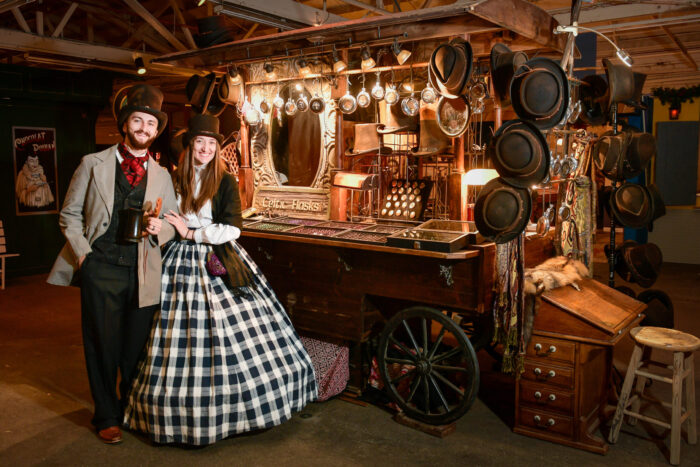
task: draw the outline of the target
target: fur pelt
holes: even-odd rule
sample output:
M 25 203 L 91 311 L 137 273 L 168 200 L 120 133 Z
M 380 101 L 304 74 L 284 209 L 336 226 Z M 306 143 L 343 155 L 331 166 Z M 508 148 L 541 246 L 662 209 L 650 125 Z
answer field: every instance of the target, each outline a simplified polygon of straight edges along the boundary
M 588 269 L 582 262 L 563 256 L 558 256 L 549 259 L 535 267 L 524 270 L 524 289 L 525 297 L 523 331 L 525 346 L 529 343 L 536 314 L 541 300 L 540 296 L 547 291 L 569 285 L 580 291 L 576 282 L 590 275 Z

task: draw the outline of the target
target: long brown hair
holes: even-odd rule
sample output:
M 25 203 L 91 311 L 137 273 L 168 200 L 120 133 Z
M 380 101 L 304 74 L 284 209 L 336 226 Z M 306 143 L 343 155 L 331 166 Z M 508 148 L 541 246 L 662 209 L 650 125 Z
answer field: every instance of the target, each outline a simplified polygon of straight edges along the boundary
M 214 157 L 203 170 L 201 177 L 201 183 L 200 190 L 197 197 L 194 196 L 195 188 L 195 168 L 196 164 L 192 145 L 193 137 L 185 152 L 184 156 L 180 165 L 173 174 L 173 182 L 176 193 L 181 196 L 180 210 L 182 214 L 189 213 L 198 213 L 199 211 L 206 202 L 212 199 L 218 190 L 223 175 L 224 167 L 223 162 L 220 157 L 220 148 L 218 142 Z

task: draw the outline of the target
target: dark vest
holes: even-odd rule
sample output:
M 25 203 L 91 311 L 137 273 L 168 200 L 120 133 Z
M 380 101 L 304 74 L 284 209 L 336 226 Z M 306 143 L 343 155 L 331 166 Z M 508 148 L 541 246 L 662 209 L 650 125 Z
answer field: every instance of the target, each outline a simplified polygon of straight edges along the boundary
M 111 221 L 105 233 L 94 241 L 92 245 L 94 258 L 114 265 L 136 267 L 138 255 L 137 243 L 122 243 L 117 241 L 117 233 L 119 229 L 119 210 L 129 208 L 141 209 L 144 201 L 147 177 L 145 175 L 136 187 L 132 188 L 128 182 L 119 164 L 116 163 L 114 199 Z

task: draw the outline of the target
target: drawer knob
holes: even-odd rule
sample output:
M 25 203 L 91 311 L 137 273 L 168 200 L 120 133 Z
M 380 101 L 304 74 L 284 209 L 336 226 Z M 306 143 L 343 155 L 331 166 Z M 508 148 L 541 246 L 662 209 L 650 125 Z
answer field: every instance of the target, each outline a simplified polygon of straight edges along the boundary
M 555 423 L 554 419 L 550 418 L 549 418 L 547 422 L 548 427 L 549 426 L 553 426 Z
M 542 348 L 542 345 L 540 343 L 536 343 L 534 347 L 535 351 L 539 352 Z
M 549 348 L 549 353 L 555 353 L 557 349 L 556 350 L 556 346 L 552 345 Z
M 556 376 L 556 374 L 554 370 L 550 370 L 548 373 L 548 375 L 551 379 L 552 378 Z
M 537 366 L 534 370 L 534 372 L 536 375 L 540 375 L 542 372 L 542 370 L 538 367 Z
M 554 394 L 550 394 L 548 397 L 549 401 L 555 401 L 556 399 L 556 395 Z
M 543 426 L 541 424 L 541 418 L 539 415 L 535 415 L 534 418 L 535 423 L 539 426 Z M 546 426 L 551 426 L 555 425 L 555 423 L 554 419 L 550 418 L 549 418 L 546 423 Z
M 542 396 L 541 392 L 537 391 L 534 393 L 534 397 L 537 399 L 540 399 Z

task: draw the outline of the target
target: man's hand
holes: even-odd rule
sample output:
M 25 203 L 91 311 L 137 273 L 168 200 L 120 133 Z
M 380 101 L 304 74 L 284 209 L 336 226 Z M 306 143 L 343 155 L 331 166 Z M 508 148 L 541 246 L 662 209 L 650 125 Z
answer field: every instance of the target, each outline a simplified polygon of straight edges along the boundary
M 156 217 L 147 214 L 146 228 L 146 232 L 151 235 L 158 235 L 161 229 L 162 225 L 162 220 Z

